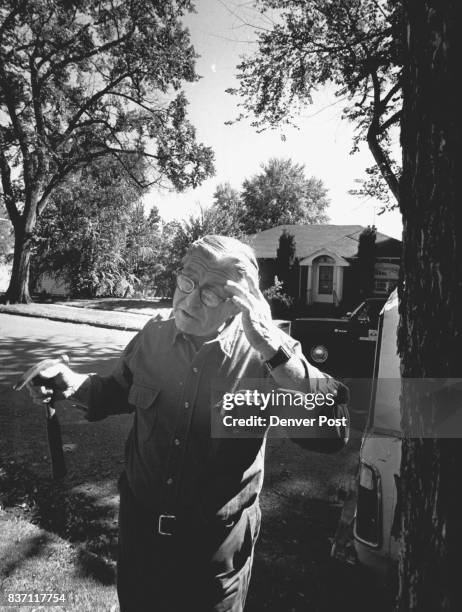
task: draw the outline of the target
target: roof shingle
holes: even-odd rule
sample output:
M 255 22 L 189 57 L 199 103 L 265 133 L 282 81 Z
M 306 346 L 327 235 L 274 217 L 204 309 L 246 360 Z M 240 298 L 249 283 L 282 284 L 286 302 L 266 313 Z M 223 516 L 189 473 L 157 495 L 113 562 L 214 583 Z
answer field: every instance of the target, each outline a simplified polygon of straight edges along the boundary
M 365 227 L 357 225 L 311 224 L 309 225 L 282 225 L 248 236 L 248 244 L 254 249 L 257 258 L 276 258 L 279 245 L 279 239 L 284 229 L 290 234 L 294 235 L 296 248 L 296 254 L 298 258 L 302 259 L 321 249 L 326 249 L 341 257 L 347 258 L 354 257 L 357 253 L 359 236 Z M 377 232 L 376 239 L 376 245 L 389 241 L 400 242 L 384 234 Z

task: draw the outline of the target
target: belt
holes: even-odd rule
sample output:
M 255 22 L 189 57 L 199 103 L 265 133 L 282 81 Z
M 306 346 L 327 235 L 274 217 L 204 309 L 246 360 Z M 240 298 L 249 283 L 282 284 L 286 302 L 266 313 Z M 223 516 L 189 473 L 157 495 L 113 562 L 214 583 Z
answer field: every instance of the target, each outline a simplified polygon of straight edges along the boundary
M 162 514 L 158 516 L 157 531 L 159 535 L 166 536 L 173 536 L 178 527 L 177 522 L 177 517 L 173 515 Z
M 160 514 L 157 519 L 156 532 L 162 536 L 172 536 L 187 532 L 190 533 L 194 528 L 190 521 L 186 521 L 174 515 L 168 514 Z M 218 522 L 207 525 L 206 529 L 212 532 L 217 532 L 224 533 L 231 530 L 239 521 L 242 515 L 242 511 L 239 514 L 225 523 L 223 522 Z

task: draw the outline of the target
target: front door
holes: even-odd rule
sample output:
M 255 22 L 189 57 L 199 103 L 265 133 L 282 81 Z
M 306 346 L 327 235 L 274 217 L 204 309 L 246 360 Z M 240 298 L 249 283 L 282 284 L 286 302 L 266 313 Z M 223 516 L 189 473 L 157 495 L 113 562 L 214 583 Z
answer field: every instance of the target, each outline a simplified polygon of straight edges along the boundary
M 314 266 L 313 283 L 313 302 L 329 303 L 333 303 L 334 281 L 334 265 L 319 264 Z

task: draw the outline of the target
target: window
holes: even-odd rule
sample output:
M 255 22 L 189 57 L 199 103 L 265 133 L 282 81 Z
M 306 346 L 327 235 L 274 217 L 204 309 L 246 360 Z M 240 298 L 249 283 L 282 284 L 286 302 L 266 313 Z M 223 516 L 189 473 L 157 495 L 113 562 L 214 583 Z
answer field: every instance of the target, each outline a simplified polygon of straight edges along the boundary
M 374 294 L 387 295 L 391 293 L 397 284 L 397 280 L 384 280 L 374 279 Z

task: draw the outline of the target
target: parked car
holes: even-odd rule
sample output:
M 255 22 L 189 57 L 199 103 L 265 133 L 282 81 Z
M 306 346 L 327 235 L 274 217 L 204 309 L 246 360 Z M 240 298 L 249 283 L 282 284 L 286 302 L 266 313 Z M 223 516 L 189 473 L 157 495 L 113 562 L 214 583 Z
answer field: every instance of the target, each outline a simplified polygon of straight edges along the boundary
M 396 289 L 391 295 L 380 314 L 368 424 L 362 442 L 359 459 L 359 472 L 356 509 L 353 528 L 354 544 L 358 560 L 376 573 L 378 577 L 387 582 L 394 579 L 399 552 L 397 496 L 400 469 L 402 432 L 400 422 L 400 360 L 397 353 L 398 299 Z
M 381 298 L 367 298 L 355 309 L 344 317 L 338 318 L 305 317 L 295 319 L 292 323 L 292 336 L 300 341 L 304 354 L 314 365 L 336 376 L 371 376 L 375 349 L 379 313 L 387 299 Z

